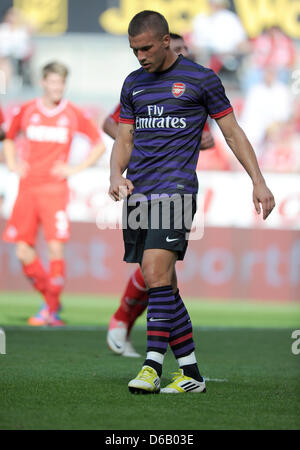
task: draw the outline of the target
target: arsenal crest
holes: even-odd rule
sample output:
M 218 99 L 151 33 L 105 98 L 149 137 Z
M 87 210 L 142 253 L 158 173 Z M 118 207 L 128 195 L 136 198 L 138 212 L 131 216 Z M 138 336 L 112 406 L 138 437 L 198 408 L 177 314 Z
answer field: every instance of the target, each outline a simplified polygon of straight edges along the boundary
M 181 96 L 185 91 L 185 84 L 180 82 L 176 82 L 178 83 L 173 83 L 172 88 L 172 92 L 173 96 L 177 98 Z

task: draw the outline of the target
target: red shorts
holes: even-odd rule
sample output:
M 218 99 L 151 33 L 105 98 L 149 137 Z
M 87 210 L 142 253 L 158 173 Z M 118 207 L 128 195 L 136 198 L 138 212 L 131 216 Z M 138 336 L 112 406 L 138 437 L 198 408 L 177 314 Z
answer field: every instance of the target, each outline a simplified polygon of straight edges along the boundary
M 3 239 L 8 242 L 25 242 L 32 246 L 35 242 L 39 226 L 42 225 L 44 231 L 45 239 L 48 241 L 54 240 L 65 241 L 69 240 L 70 230 L 70 225 L 66 210 L 68 202 L 69 193 L 67 185 L 48 184 L 48 185 L 39 186 L 28 188 L 20 188 L 17 196 L 11 216 L 6 225 L 3 235 Z

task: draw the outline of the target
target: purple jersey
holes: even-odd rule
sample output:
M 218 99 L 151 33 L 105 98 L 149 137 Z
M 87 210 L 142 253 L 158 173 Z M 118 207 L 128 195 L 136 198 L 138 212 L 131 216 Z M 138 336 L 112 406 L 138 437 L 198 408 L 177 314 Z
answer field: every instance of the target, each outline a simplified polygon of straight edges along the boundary
M 219 78 L 213 71 L 191 61 L 180 55 L 171 67 L 163 72 L 149 73 L 142 68 L 131 73 L 124 82 L 121 94 L 121 104 L 120 123 L 135 124 L 134 144 L 127 172 L 127 178 L 131 180 L 135 188 L 133 194 L 140 193 L 148 197 L 152 194 L 173 193 L 186 194 L 195 194 L 198 190 L 198 184 L 196 170 L 202 133 L 208 114 L 213 118 L 219 118 L 233 111 Z

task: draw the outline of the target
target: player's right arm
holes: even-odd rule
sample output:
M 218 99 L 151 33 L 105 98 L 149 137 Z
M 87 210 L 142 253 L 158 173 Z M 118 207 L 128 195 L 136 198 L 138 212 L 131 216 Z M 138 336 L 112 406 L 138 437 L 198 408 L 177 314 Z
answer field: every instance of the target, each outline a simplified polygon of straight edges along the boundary
M 134 125 L 127 123 L 119 123 L 117 136 L 112 149 L 110 164 L 110 182 L 109 195 L 114 201 L 118 201 L 132 193 L 134 187 L 131 181 L 123 176 L 124 171 L 127 169 L 132 152 L 134 136 Z
M 19 162 L 17 160 L 14 141 L 10 139 L 5 139 L 3 142 L 3 152 L 6 164 L 9 170 L 17 174 L 21 177 L 25 177 L 27 173 L 28 169 L 28 165 L 25 161 Z
M 5 139 L 3 143 L 3 151 L 5 159 L 6 164 L 9 170 L 11 171 L 15 171 L 17 166 L 15 151 L 15 148 L 13 140 L 9 139 Z
M 23 107 L 21 108 L 17 108 L 11 122 L 8 130 L 6 134 L 6 137 L 3 142 L 3 152 L 6 164 L 9 170 L 18 174 L 19 176 L 24 177 L 26 176 L 28 169 L 28 165 L 25 161 L 19 162 L 17 158 L 14 140 L 21 130 L 21 122 L 23 111 Z

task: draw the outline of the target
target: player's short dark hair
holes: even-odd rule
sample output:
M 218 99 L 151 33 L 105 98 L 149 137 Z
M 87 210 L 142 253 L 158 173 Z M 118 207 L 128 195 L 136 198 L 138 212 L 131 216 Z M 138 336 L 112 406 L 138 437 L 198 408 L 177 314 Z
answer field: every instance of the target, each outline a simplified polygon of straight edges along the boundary
M 183 40 L 183 37 L 180 35 L 179 34 L 170 32 L 169 35 L 170 33 L 170 38 L 174 40 Z
M 168 23 L 163 15 L 155 11 L 148 10 L 144 10 L 136 14 L 132 19 L 129 24 L 128 31 L 129 36 L 134 37 L 144 32 L 148 29 L 155 31 L 159 36 L 159 37 L 163 37 L 164 35 L 169 34 L 169 28 Z
M 45 65 L 42 69 L 42 77 L 45 78 L 46 78 L 48 74 L 53 73 L 57 74 L 63 77 L 63 78 L 67 78 L 69 71 L 67 67 L 63 64 L 59 62 L 55 61 L 54 61 Z

